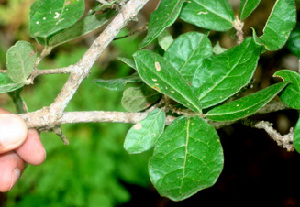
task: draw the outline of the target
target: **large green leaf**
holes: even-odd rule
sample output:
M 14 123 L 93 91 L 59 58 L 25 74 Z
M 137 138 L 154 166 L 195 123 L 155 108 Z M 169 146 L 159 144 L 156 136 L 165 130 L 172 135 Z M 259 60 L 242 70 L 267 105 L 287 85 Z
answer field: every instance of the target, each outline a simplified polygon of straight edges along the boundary
M 165 125 L 165 114 L 162 110 L 158 109 L 155 109 L 144 119 L 130 128 L 127 135 L 125 139 L 124 146 L 127 151 L 132 154 L 144 152 L 154 146 L 154 145 L 157 140 L 161 135 L 164 129 Z
M 84 0 L 37 0 L 31 5 L 29 17 L 30 21 L 29 31 L 31 36 L 34 37 L 47 38 L 53 34 L 63 29 L 70 27 L 83 15 L 84 9 Z
M 96 15 L 93 15 L 87 16 L 74 24 L 72 27 L 64 29 L 64 30 L 53 36 L 49 38 L 49 40 L 47 44 L 52 47 L 55 47 L 63 43 L 79 37 L 84 35 L 104 25 L 109 19 L 113 17 L 116 13 L 113 9 L 108 12 Z
M 289 83 L 285 82 L 281 82 L 283 83 L 278 83 L 271 86 L 256 93 L 251 94 L 238 100 L 225 104 L 216 107 L 209 111 L 206 115 L 207 118 L 213 121 L 234 121 L 248 116 L 252 114 L 254 114 L 266 104 L 271 101 L 274 97 L 276 95 L 283 90 L 283 88 Z
M 246 19 L 259 4 L 260 4 L 261 0 L 240 0 L 239 19 L 240 18 L 242 20 Z
M 291 107 L 296 109 L 300 109 L 300 74 L 294 71 L 284 70 L 282 70 L 275 73 L 274 76 L 278 76 L 282 78 L 286 82 L 290 82 L 290 83 L 283 91 L 280 95 L 280 97 L 283 103 Z
M 253 36 L 257 44 L 263 45 L 266 49 L 271 50 L 277 50 L 282 48 L 287 40 L 289 36 L 295 25 L 296 19 L 295 2 L 292 0 L 278 0 L 274 6 L 271 14 L 263 31 L 263 34 L 259 39 L 256 35 L 254 30 Z
M 212 55 L 212 46 L 210 41 L 206 35 L 199 33 L 195 32 L 192 32 L 181 35 L 179 38 L 175 39 L 173 43 L 165 53 L 164 58 L 170 62 L 174 68 L 180 72 L 182 76 L 186 79 L 187 82 L 192 82 L 193 77 L 196 70 L 199 66 L 204 58 L 208 57 Z
M 170 27 L 175 21 L 179 15 L 182 7 L 183 3 L 186 0 L 162 0 L 160 4 L 156 10 L 151 14 L 150 19 L 148 31 L 148 33 L 146 37 L 140 44 L 141 48 L 146 46 L 151 43 L 151 41 L 158 37 L 163 31 L 166 27 Z
M 175 69 L 163 58 L 157 54 L 152 52 L 148 50 L 140 50 L 133 55 L 136 63 L 137 69 L 140 75 L 141 79 L 145 82 L 151 87 L 158 91 L 167 95 L 176 101 L 197 112 L 201 112 L 201 106 L 194 92 L 188 84 L 180 73 Z
M 225 100 L 232 95 L 236 93 L 244 86 L 249 82 L 257 66 L 258 61 L 260 52 L 260 47 L 256 45 L 252 38 L 246 38 L 241 44 L 222 53 L 214 56 L 209 57 L 203 61 L 201 65 L 197 69 L 193 80 L 192 85 L 201 103 L 203 108 L 206 108 L 217 104 Z
M 148 85 L 144 84 L 140 85 L 142 86 L 136 87 L 130 87 L 124 91 L 123 96 L 121 102 L 123 106 L 127 111 L 132 112 L 138 112 L 143 110 L 147 108 L 152 104 L 159 100 L 161 96 L 161 94 L 151 88 Z
M 98 86 L 105 88 L 112 91 L 121 91 L 125 89 L 127 83 L 141 82 L 141 80 L 138 74 L 136 73 L 135 73 L 131 75 L 123 78 L 115 79 L 106 80 L 100 79 L 96 79 L 95 82 Z
M 192 0 L 186 1 L 181 14 L 181 18 L 186 22 L 193 24 L 196 26 L 214 30 L 219 31 L 225 31 L 230 29 L 235 18 L 234 13 L 227 0 Z
M 155 187 L 162 196 L 166 196 L 174 201 L 180 201 L 191 196 L 197 192 L 211 186 L 215 183 L 223 168 L 223 164 L 224 160 L 222 147 L 216 131 L 213 127 L 206 123 L 202 118 L 198 117 L 187 118 L 185 117 L 179 117 L 169 126 L 155 144 L 153 155 L 149 162 L 150 178 Z
M 14 91 L 22 87 L 23 85 L 24 87 L 24 83 L 18 83 L 14 82 L 8 77 L 6 73 L 0 73 L 0 93 L 6 93 Z
M 297 152 L 300 153 L 300 119 L 299 119 L 295 126 L 294 133 L 294 147 Z
M 37 57 L 37 53 L 35 47 L 33 46 L 29 43 L 25 41 L 19 41 L 7 51 L 6 57 L 7 75 L 15 82 L 26 82 L 27 79 L 33 70 L 36 63 Z

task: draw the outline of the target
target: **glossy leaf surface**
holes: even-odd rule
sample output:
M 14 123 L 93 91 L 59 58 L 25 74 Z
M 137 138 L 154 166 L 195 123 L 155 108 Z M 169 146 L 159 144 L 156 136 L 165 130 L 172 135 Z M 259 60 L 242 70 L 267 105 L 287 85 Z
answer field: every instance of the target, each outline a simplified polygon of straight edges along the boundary
M 179 15 L 181 11 L 183 4 L 184 0 L 162 0 L 160 4 L 156 10 L 151 14 L 150 19 L 148 30 L 148 33 L 145 39 L 141 42 L 140 46 L 141 48 L 146 46 L 149 44 L 162 33 L 164 29 L 171 26 L 175 21 Z
M 180 72 L 181 75 L 185 78 L 187 82 L 192 82 L 195 71 L 199 68 L 203 59 L 212 55 L 212 46 L 210 41 L 206 35 L 199 33 L 195 32 L 191 32 L 182 35 L 176 39 L 175 39 L 173 43 L 168 50 L 164 53 L 164 58 L 169 61 L 176 70 Z
M 148 50 L 140 50 L 134 54 L 134 58 L 136 63 L 137 69 L 140 75 L 141 79 L 151 87 L 156 90 L 167 95 L 174 100 L 197 112 L 201 112 L 201 106 L 198 101 L 196 95 L 180 73 L 175 69 L 173 68 L 171 64 L 159 55 Z
M 256 35 L 254 29 L 254 35 L 253 33 L 254 38 L 257 43 L 258 44 L 262 45 L 268 50 L 277 50 L 282 48 L 287 40 L 289 36 L 295 25 L 296 19 L 295 2 L 292 0 L 277 0 L 274 6 L 271 14 L 265 27 L 263 31 L 263 34 L 259 39 Z
M 219 31 L 225 31 L 230 29 L 235 18 L 234 13 L 232 9 L 227 0 L 190 0 L 185 3 L 180 17 L 186 22 L 193 24 L 196 26 L 214 30 Z
M 258 61 L 260 52 L 260 47 L 256 45 L 252 38 L 246 38 L 241 44 L 222 53 L 217 55 L 206 58 L 199 67 L 196 71 L 192 84 L 192 88 L 193 87 L 203 108 L 207 108 L 216 104 L 222 102 L 237 92 L 250 81 L 253 74 L 257 66 Z
M 283 90 L 283 88 L 288 84 L 283 82 L 281 83 L 277 83 L 256 93 L 251 94 L 245 97 L 244 97 L 232 102 L 218 106 L 214 108 L 208 112 L 206 117 L 211 120 L 214 121 L 234 121 L 251 115 L 254 114 L 266 104 L 272 100 L 277 94 Z
M 260 4 L 261 0 L 240 0 L 239 19 L 240 18 L 242 20 L 246 19 L 259 4 Z
M 191 196 L 197 192 L 211 186 L 215 183 L 223 168 L 223 164 L 224 160 L 222 147 L 216 131 L 212 126 L 208 124 L 201 117 L 193 117 L 189 118 L 183 117 L 179 117 L 169 126 L 155 144 L 153 155 L 149 163 L 150 177 L 153 184 L 160 194 L 169 198 L 175 201 L 180 201 Z
M 294 71 L 284 70 L 282 70 L 275 73 L 274 76 L 278 76 L 282 78 L 285 82 L 290 82 L 289 84 L 283 91 L 280 95 L 280 97 L 283 103 L 291 107 L 296 109 L 300 109 L 300 74 Z
M 154 145 L 157 140 L 161 135 L 164 129 L 165 125 L 165 114 L 162 110 L 158 109 L 155 109 L 144 119 L 130 128 L 126 137 L 125 140 L 124 146 L 127 151 L 132 154 L 144 152 L 154 146 Z

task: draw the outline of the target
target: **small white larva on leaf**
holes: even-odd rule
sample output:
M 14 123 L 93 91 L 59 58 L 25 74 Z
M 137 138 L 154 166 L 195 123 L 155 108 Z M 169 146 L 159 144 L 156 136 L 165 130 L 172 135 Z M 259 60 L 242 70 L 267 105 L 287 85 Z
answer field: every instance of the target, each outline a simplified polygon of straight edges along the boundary
M 157 71 L 161 71 L 161 66 L 159 62 L 155 62 L 155 67 Z

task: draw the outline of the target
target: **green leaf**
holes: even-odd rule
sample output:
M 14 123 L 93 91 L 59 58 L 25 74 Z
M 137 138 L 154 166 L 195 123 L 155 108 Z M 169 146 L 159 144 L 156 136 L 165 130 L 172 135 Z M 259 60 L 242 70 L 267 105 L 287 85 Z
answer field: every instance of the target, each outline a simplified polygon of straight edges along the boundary
M 49 38 L 48 45 L 52 47 L 55 47 L 66 42 L 84 35 L 104 25 L 111 18 L 116 14 L 116 11 L 112 10 L 108 12 L 96 15 L 87 16 L 74 24 L 72 27 L 64 29 L 64 30 L 53 36 Z
M 155 144 L 153 155 L 149 162 L 150 178 L 154 186 L 162 196 L 166 196 L 174 201 L 180 201 L 191 196 L 197 192 L 211 186 L 215 183 L 223 168 L 223 164 L 224 160 L 222 147 L 219 139 L 216 130 L 199 117 L 193 117 L 189 118 L 183 117 L 179 117 L 169 126 Z
M 33 46 L 29 43 L 25 41 L 19 41 L 7 51 L 6 57 L 7 75 L 15 82 L 26 82 L 27 79 L 33 70 L 36 63 L 37 57 L 37 53 L 35 47 Z
M 241 44 L 222 53 L 214 56 L 209 57 L 205 59 L 196 71 L 192 84 L 194 90 L 198 97 L 203 108 L 207 108 L 221 102 L 225 100 L 232 95 L 236 93 L 251 80 L 251 78 L 257 66 L 258 61 L 260 53 L 260 47 L 256 45 L 252 38 L 246 38 Z
M 148 30 L 148 34 L 147 35 L 140 44 L 140 48 L 147 46 L 149 44 L 162 33 L 164 29 L 171 26 L 175 21 L 179 15 L 182 7 L 185 0 L 162 0 L 160 4 L 156 10 L 151 14 L 150 19 Z
M 100 79 L 96 79 L 95 82 L 98 86 L 105 88 L 112 91 L 121 91 L 125 89 L 127 83 L 140 82 L 141 82 L 141 79 L 140 79 L 138 74 L 136 73 L 135 73 L 131 75 L 123 78 L 115 79 L 106 80 Z
M 291 33 L 291 34 L 286 44 L 286 46 L 293 54 L 299 58 L 300 58 L 300 24 L 297 23 L 296 27 L 295 27 Z
M 128 58 L 122 57 L 120 57 L 116 58 L 129 66 L 129 67 L 135 70 L 137 70 L 134 60 Z
M 165 123 L 165 118 L 166 120 L 165 114 L 162 110 L 158 109 L 156 109 L 149 113 L 147 117 L 135 125 L 130 128 L 127 135 L 125 139 L 124 147 L 130 154 L 134 154 L 143 152 L 153 147 L 157 140 L 161 135 L 164 129 Z
M 213 121 L 234 121 L 248 116 L 254 114 L 266 104 L 272 100 L 278 93 L 282 91 L 284 87 L 288 84 L 287 82 L 283 82 L 281 83 L 277 83 L 256 93 L 251 94 L 245 97 L 244 97 L 232 102 L 218 106 L 209 111 L 206 115 L 207 118 Z
M 59 31 L 66 28 L 70 27 L 83 15 L 84 9 L 84 0 L 37 0 L 32 4 L 30 8 L 29 21 L 30 21 L 29 30 L 31 37 L 47 38 Z
M 8 77 L 6 73 L 0 73 L 0 93 L 6 93 L 14 91 L 24 86 L 24 83 L 18 83 L 14 82 Z
M 167 29 L 165 29 L 158 38 L 159 44 L 163 50 L 167 50 L 171 45 L 173 41 L 173 40 L 172 36 Z
M 142 84 L 141 86 L 137 87 L 130 87 L 124 91 L 123 96 L 121 102 L 123 106 L 127 111 L 132 112 L 138 112 L 150 107 L 150 105 L 158 101 L 161 96 L 161 94 L 147 86 L 146 84 Z
M 295 126 L 294 133 L 294 147 L 297 152 L 300 153 L 300 119 L 299 119 L 296 124 Z
M 167 95 L 176 101 L 197 112 L 201 112 L 201 107 L 194 92 L 191 88 L 186 82 L 179 72 L 175 69 L 163 58 L 157 54 L 147 50 L 140 50 L 133 55 L 137 66 L 138 71 L 142 80 L 146 83 L 151 87 L 158 91 Z
M 295 25 L 296 19 L 295 2 L 292 0 L 277 0 L 274 6 L 271 14 L 263 31 L 263 34 L 259 39 L 256 35 L 255 31 L 253 29 L 253 36 L 257 44 L 262 45 L 268 50 L 277 50 L 282 48 L 289 37 L 289 36 Z
M 300 109 L 300 74 L 294 71 L 284 70 L 282 70 L 277 72 L 273 75 L 276 76 L 281 77 L 284 81 L 285 82 L 290 82 L 290 83 L 283 91 L 280 95 L 280 97 L 283 103 L 295 109 Z
M 185 78 L 187 82 L 192 82 L 193 77 L 195 72 L 200 65 L 204 58 L 208 57 L 212 55 L 212 46 L 210 41 L 206 35 L 199 33 L 195 32 L 191 32 L 181 35 L 179 38 L 175 39 L 173 43 L 168 50 L 164 53 L 164 58 L 169 61 L 176 70 L 180 72 L 181 75 Z
M 225 31 L 230 29 L 235 18 L 234 13 L 232 9 L 227 0 L 191 0 L 186 2 L 184 6 L 180 17 L 186 22 L 193 24 L 196 26 L 214 30 L 219 31 Z
M 261 0 L 240 0 L 239 19 L 240 18 L 242 20 L 246 19 L 255 9 L 259 4 L 260 4 Z

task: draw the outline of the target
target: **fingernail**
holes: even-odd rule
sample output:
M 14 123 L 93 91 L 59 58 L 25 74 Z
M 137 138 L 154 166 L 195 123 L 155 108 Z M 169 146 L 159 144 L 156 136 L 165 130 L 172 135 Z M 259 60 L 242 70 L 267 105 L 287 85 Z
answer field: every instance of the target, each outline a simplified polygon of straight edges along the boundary
M 21 173 L 20 169 L 14 169 L 12 174 L 11 185 L 11 186 L 9 190 L 11 190 L 14 186 L 19 178 L 20 178 L 21 174 Z

